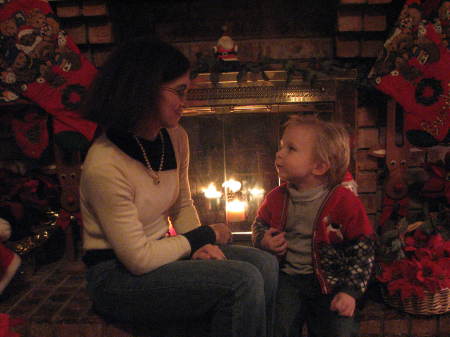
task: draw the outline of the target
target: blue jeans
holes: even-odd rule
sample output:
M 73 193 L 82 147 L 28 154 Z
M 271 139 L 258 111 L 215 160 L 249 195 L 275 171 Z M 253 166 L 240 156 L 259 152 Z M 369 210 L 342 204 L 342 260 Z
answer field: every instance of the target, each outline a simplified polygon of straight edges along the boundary
M 95 309 L 101 314 L 119 321 L 150 324 L 160 323 L 176 320 L 186 321 L 207 315 L 211 316 L 211 336 L 272 337 L 275 301 L 278 278 L 278 261 L 270 254 L 252 247 L 232 246 L 220 246 L 228 260 L 223 261 L 211 260 L 181 260 L 170 263 L 141 276 L 132 275 L 116 259 L 102 262 L 90 268 L 87 273 L 88 290 L 93 300 Z
M 352 317 L 344 317 L 329 309 L 334 295 L 322 295 L 320 286 L 314 275 L 289 275 L 281 272 L 279 279 L 279 288 L 276 301 L 275 337 L 297 337 L 301 336 L 303 324 L 306 322 L 308 330 L 308 337 L 347 337 L 354 336 L 358 329 L 358 326 Z

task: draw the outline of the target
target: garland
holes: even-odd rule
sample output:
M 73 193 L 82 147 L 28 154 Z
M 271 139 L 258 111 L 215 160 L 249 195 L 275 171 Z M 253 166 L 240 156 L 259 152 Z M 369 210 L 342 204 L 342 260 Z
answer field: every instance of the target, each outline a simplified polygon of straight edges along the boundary
M 357 69 L 357 77 L 354 84 L 358 87 L 374 88 L 368 79 L 368 75 L 372 61 L 368 60 L 350 62 L 346 62 L 334 59 L 275 59 L 264 57 L 261 61 L 253 62 L 227 61 L 219 60 L 212 56 L 206 56 L 201 53 L 196 54 L 197 59 L 192 68 L 191 75 L 191 79 L 195 78 L 201 73 L 210 73 L 210 80 L 213 85 L 218 85 L 220 74 L 226 72 L 237 72 L 236 79 L 238 83 L 244 83 L 247 73 L 260 74 L 263 80 L 269 81 L 269 79 L 265 71 L 279 69 L 281 64 L 281 69 L 287 72 L 286 86 L 290 84 L 294 77 L 299 76 L 303 78 L 311 86 L 313 87 L 318 78 L 327 78 L 331 79 L 337 75 L 346 73 L 352 69 Z

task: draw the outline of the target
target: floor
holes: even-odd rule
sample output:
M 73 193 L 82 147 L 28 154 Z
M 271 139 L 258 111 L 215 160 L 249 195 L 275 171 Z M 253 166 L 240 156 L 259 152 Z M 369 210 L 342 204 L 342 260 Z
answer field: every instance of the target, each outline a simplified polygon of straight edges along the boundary
M 53 262 L 33 268 L 26 262 L 15 282 L 9 287 L 6 297 L 0 300 L 0 313 L 6 313 L 13 317 L 20 317 L 24 319 L 24 323 L 13 329 L 24 337 L 153 337 L 157 336 L 190 337 L 201 337 L 207 335 L 204 322 L 195 322 L 188 325 L 184 324 L 147 328 L 139 327 L 121 326 L 104 320 L 92 311 L 91 303 L 85 290 L 84 267 L 80 262 L 70 262 L 64 258 Z M 361 315 L 360 337 L 450 337 L 450 313 L 438 316 L 414 316 L 399 312 L 385 305 L 374 292 L 365 302 Z

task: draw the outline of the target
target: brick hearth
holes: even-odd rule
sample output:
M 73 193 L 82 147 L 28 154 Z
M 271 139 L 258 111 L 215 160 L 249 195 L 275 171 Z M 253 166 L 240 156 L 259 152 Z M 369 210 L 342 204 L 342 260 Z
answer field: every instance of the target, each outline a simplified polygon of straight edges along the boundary
M 37 271 L 22 274 L 9 290 L 10 295 L 0 302 L 0 312 L 7 313 L 14 317 L 23 317 L 26 323 L 14 329 L 24 337 L 154 337 L 158 336 L 195 337 L 206 336 L 206 322 L 198 322 L 174 324 L 168 324 L 164 327 L 135 328 L 107 322 L 92 311 L 92 306 L 85 289 L 84 270 L 80 263 L 75 263 L 62 260 L 40 267 Z M 359 337 L 450 337 L 450 314 L 420 317 L 402 313 L 383 304 L 377 296 L 375 291 L 371 291 L 364 303 L 361 313 L 361 325 Z

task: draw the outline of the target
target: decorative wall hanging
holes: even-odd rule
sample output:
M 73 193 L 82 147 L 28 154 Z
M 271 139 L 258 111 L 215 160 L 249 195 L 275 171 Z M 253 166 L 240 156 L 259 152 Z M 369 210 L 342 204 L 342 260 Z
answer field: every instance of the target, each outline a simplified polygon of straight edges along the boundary
M 96 73 L 96 69 L 81 53 L 71 38 L 61 28 L 48 2 L 37 0 L 14 0 L 0 6 L 0 104 L 10 104 L 24 97 L 42 107 L 45 111 L 53 116 L 53 131 L 57 135 L 63 132 L 76 134 L 79 139 L 79 146 L 85 146 L 94 136 L 96 125 L 89 121 L 82 119 L 77 111 L 80 106 L 81 97 L 92 80 Z M 64 146 L 65 137 L 55 137 Z
M 386 41 L 369 75 L 375 87 L 395 99 L 405 110 L 405 122 L 406 134 L 410 143 L 415 146 L 426 147 L 450 142 L 449 128 L 450 118 L 450 51 L 449 47 L 450 31 L 450 1 L 422 0 L 407 0 L 401 12 L 397 22 L 390 36 Z

